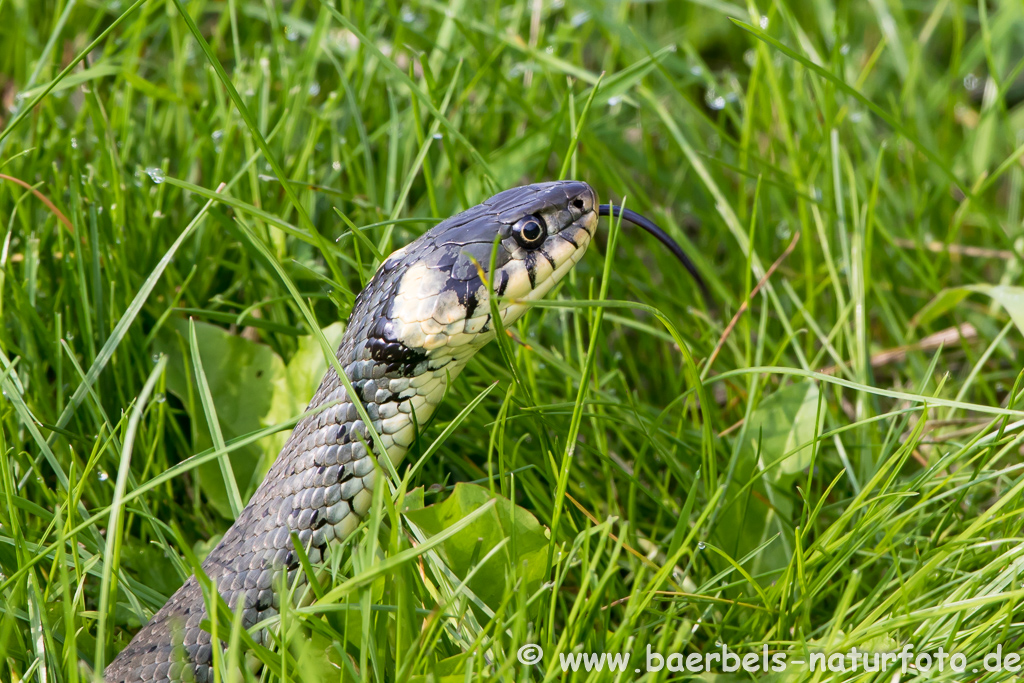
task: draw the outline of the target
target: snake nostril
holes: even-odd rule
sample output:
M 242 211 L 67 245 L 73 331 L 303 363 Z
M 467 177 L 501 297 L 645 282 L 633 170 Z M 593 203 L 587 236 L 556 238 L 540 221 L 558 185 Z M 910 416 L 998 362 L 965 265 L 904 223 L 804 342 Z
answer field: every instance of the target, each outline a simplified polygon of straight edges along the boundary
M 578 197 L 572 201 L 572 205 L 577 209 L 582 211 L 585 206 L 585 201 L 581 198 Z

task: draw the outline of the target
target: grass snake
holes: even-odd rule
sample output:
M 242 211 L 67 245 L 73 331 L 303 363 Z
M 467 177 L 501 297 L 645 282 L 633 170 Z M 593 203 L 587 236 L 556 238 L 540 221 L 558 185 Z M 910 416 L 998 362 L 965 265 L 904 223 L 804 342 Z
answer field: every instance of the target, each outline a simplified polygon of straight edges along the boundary
M 643 217 L 616 206 L 598 205 L 597 193 L 585 182 L 561 181 L 512 188 L 436 225 L 422 236 L 387 257 L 357 297 L 336 356 L 394 464 L 398 464 L 415 438 L 415 425 L 425 423 L 470 358 L 495 335 L 489 298 L 492 286 L 503 324 L 511 324 L 523 314 L 530 302 L 543 296 L 582 258 L 595 233 L 599 215 L 619 215 L 647 229 L 670 247 L 696 277 L 696 271 L 675 242 Z M 201 564 L 232 611 L 242 605 L 243 626 L 247 628 L 279 613 L 278 581 L 302 579 L 290 534 L 295 533 L 314 564 L 323 558 L 327 545 L 352 533 L 370 508 L 376 470 L 367 449 L 372 437 L 332 366 L 268 474 L 229 530 Z M 203 591 L 192 575 L 104 671 L 108 683 L 192 681 L 213 681 L 211 635 L 200 627 L 207 614 Z M 253 636 L 257 643 L 268 643 L 268 633 L 259 630 Z

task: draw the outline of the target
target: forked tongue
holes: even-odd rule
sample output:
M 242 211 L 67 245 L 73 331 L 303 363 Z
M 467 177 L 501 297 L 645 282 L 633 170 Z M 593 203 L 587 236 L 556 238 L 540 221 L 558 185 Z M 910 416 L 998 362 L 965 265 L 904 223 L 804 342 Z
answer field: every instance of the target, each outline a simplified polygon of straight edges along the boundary
M 673 253 L 695 280 L 705 299 L 706 303 L 710 306 L 711 302 L 710 292 L 694 263 L 678 243 L 662 229 L 649 219 L 634 211 L 617 205 L 601 204 L 598 211 L 599 216 L 619 217 L 645 230 L 654 236 Z

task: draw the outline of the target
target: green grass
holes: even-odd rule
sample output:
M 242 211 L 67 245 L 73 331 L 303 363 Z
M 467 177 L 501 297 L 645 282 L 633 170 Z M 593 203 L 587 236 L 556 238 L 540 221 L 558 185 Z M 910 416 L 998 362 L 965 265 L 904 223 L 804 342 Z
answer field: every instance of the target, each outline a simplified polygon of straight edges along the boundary
M 651 2 L 361 2 L 0 1 L 0 681 L 89 681 L 189 574 L 255 488 L 318 383 L 354 299 L 382 255 L 501 188 L 564 176 L 589 181 L 602 196 L 649 215 L 689 248 L 714 295 L 711 309 L 673 258 L 642 232 L 609 225 L 565 284 L 471 363 L 398 471 L 378 488 L 374 514 L 327 562 L 325 579 L 271 624 L 275 643 L 248 656 L 263 662 L 263 680 L 685 680 L 688 674 L 643 672 L 645 652 L 773 651 L 804 659 L 815 650 L 958 651 L 978 670 L 986 653 L 1021 649 L 1022 489 L 1024 297 L 1021 281 L 1024 100 L 1024 11 L 1018 3 Z M 224 606 L 208 626 L 229 644 L 219 661 L 228 682 L 257 678 L 238 667 L 249 640 Z M 628 673 L 561 673 L 556 652 L 631 652 Z M 1006 681 L 1006 673 L 947 670 L 935 680 Z M 524 667 L 515 654 L 527 642 L 545 648 L 543 663 Z M 829 680 L 796 664 L 770 680 Z M 834 679 L 890 681 L 893 674 L 860 672 Z M 697 681 L 751 680 L 751 674 L 704 674 Z

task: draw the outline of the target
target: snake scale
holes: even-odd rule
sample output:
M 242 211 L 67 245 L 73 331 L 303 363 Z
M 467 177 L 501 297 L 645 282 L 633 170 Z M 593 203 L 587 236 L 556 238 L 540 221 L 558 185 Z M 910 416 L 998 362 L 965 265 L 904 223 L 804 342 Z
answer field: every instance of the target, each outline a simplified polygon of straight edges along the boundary
M 582 258 L 596 230 L 599 214 L 632 214 L 639 226 L 644 219 L 617 207 L 598 206 L 596 192 L 583 181 L 560 181 L 512 188 L 442 222 L 391 255 L 381 265 L 357 298 L 336 356 L 394 464 L 399 462 L 415 439 L 415 424 L 424 424 L 442 399 L 447 386 L 481 347 L 494 338 L 488 283 L 482 279 L 496 247 L 495 271 L 487 274 L 493 286 L 503 324 L 511 324 L 526 310 L 529 301 L 542 297 Z M 366 451 L 372 437 L 333 367 L 328 370 L 308 409 L 248 504 L 201 566 L 232 610 L 243 604 L 243 625 L 247 628 L 278 613 L 279 599 L 274 588 L 286 572 L 289 581 L 303 578 L 290 536 L 294 532 L 314 563 L 321 561 L 327 545 L 352 533 L 370 508 L 375 474 L 373 460 Z M 213 681 L 211 635 L 199 626 L 207 614 L 201 587 L 192 575 L 104 671 L 108 683 L 195 681 Z M 674 242 L 652 224 L 645 227 L 676 251 L 690 271 L 696 273 Z M 253 639 L 266 644 L 269 635 L 257 630 Z

